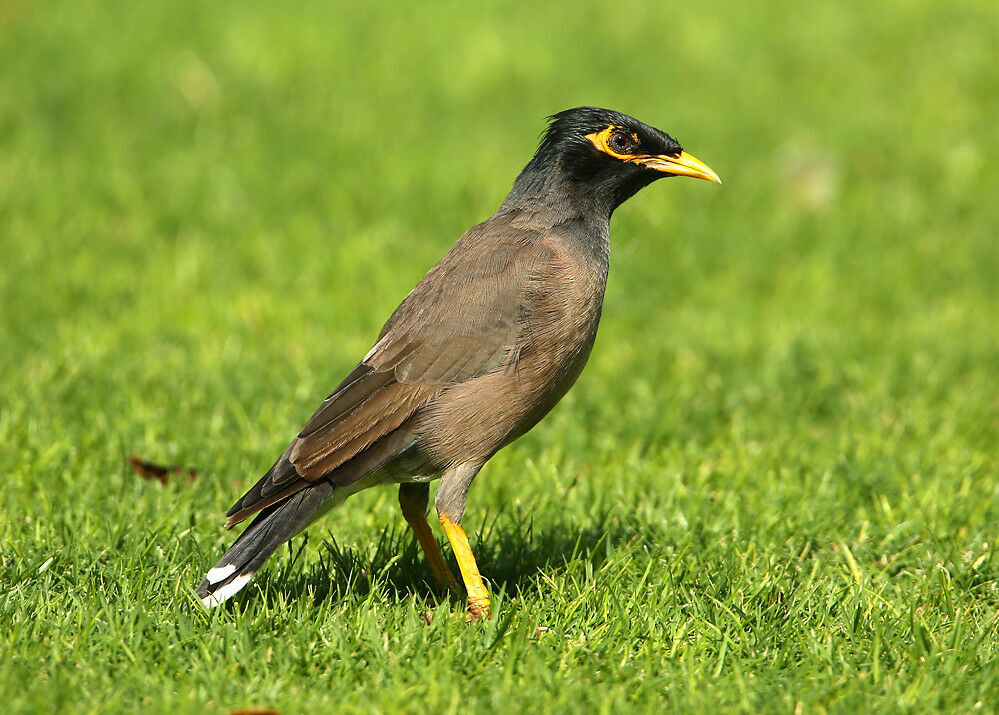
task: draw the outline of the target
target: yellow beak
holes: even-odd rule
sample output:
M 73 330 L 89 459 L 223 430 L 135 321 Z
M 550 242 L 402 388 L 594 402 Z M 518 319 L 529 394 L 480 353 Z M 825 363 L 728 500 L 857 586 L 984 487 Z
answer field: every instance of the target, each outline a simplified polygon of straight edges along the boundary
M 682 152 L 678 155 L 659 155 L 641 159 L 640 163 L 655 170 L 679 176 L 686 176 L 721 183 L 720 179 L 716 173 L 704 163 L 686 152 Z

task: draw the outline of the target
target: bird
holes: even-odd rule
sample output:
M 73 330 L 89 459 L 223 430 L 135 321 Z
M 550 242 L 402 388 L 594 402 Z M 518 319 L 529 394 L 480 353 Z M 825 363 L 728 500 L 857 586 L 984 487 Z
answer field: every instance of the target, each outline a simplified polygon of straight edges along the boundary
M 236 594 L 279 547 L 354 494 L 370 487 L 397 484 L 401 513 L 420 544 L 438 586 L 460 596 L 462 590 L 444 558 L 427 519 L 430 482 L 440 479 L 433 504 L 458 566 L 467 601 L 467 620 L 490 618 L 490 597 L 462 525 L 469 488 L 485 463 L 499 450 L 531 430 L 573 386 L 594 347 L 609 268 L 609 223 L 615 209 L 641 189 L 661 178 L 683 176 L 721 183 L 717 173 L 684 150 L 671 135 L 617 111 L 585 105 L 551 115 L 538 147 L 494 216 L 470 228 L 424 276 L 390 316 L 370 350 L 318 408 L 274 464 L 227 512 L 227 529 L 255 517 L 194 591 L 204 606 L 212 609 Z

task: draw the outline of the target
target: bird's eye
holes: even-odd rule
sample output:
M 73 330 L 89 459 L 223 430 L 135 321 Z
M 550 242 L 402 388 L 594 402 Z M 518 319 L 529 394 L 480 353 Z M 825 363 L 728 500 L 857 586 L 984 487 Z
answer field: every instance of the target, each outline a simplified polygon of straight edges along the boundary
M 629 134 L 619 130 L 612 133 L 608 140 L 609 147 L 618 153 L 624 154 L 631 152 L 634 148 L 636 143 L 633 137 Z

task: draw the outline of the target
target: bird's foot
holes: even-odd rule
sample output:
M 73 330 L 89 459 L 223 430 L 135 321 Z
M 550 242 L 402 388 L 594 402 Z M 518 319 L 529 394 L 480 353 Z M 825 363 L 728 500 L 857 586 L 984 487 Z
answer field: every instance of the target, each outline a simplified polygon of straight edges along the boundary
M 469 624 L 485 620 L 491 619 L 491 609 L 489 603 L 475 602 L 471 602 L 465 614 L 465 622 Z M 420 611 L 419 617 L 428 625 L 432 625 L 434 618 L 434 613 L 430 610 Z
M 466 623 L 476 622 L 482 620 L 489 620 L 491 616 L 490 602 L 488 598 L 482 599 L 477 599 L 469 597 L 468 608 L 466 616 Z

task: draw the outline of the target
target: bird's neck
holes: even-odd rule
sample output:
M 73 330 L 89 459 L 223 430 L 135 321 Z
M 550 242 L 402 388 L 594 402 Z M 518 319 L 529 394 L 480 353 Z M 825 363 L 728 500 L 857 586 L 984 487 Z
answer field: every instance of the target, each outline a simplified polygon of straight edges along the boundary
M 616 205 L 610 197 L 600 192 L 587 191 L 585 186 L 570 180 L 563 172 L 536 170 L 533 160 L 518 177 L 497 214 L 515 214 L 514 222 L 545 232 L 554 231 L 571 236 L 596 258 L 606 262 L 609 251 L 609 219 Z M 572 231 L 559 230 L 572 226 Z
M 504 208 L 542 208 L 548 212 L 575 212 L 598 217 L 607 223 L 618 202 L 612 191 L 575 180 L 564 170 L 560 159 L 541 150 L 527 165 L 517 178 L 503 205 Z

